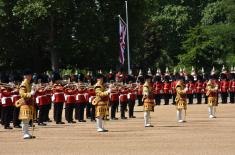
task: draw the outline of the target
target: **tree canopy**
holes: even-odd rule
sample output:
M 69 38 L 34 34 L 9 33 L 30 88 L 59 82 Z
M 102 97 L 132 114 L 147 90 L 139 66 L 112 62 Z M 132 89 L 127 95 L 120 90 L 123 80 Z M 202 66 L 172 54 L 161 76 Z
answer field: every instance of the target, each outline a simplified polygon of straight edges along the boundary
M 92 70 L 101 69 L 109 70 L 111 68 L 116 69 L 120 67 L 118 60 L 119 52 L 118 17 L 119 13 L 125 20 L 125 0 L 70 0 L 14 0 L 10 1 L 6 0 L 0 0 L 0 70 L 18 70 L 30 67 L 38 72 L 52 69 L 73 67 Z M 201 1 L 195 0 L 128 0 L 130 45 L 131 69 L 151 67 L 150 68 L 155 69 L 159 67 L 164 70 L 167 67 L 173 68 L 177 66 L 183 66 L 187 68 L 194 66 L 198 68 L 204 67 L 209 70 L 212 66 L 217 67 L 235 65 L 235 0 L 205 0 Z M 124 66 L 126 69 L 127 62 Z

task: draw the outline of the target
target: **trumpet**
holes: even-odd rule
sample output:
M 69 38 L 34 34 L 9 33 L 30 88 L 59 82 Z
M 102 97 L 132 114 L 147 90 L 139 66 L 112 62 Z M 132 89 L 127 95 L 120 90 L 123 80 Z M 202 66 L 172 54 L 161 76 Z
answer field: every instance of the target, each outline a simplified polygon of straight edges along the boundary
M 16 87 L 16 85 L 14 84 L 4 83 L 0 83 L 0 86 L 7 88 L 12 88 L 12 89 Z

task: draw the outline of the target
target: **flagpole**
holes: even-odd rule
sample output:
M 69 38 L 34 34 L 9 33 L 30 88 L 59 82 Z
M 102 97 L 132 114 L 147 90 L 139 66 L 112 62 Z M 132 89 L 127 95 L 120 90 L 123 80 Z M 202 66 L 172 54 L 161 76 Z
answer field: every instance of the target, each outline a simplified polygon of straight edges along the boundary
M 129 29 L 128 25 L 129 27 L 128 22 L 128 12 L 127 1 L 125 1 L 126 11 L 126 20 L 127 34 L 127 46 L 128 60 L 128 74 L 130 74 L 130 58 L 129 45 Z

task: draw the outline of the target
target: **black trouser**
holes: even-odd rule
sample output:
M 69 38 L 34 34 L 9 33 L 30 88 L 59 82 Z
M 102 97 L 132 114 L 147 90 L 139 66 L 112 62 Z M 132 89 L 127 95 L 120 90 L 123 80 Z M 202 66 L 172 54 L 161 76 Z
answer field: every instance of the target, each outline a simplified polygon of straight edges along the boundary
M 208 104 L 208 97 L 209 96 L 205 95 L 205 104 Z
M 138 102 L 138 106 L 142 106 L 143 104 L 142 100 L 143 96 L 144 95 L 137 95 Z
M 127 106 L 128 102 L 120 102 L 121 110 L 121 118 L 125 118 L 125 113 Z
M 75 111 L 75 117 L 80 121 L 84 120 L 84 112 L 86 104 L 84 103 L 78 103 L 74 106 L 76 106 Z
M 48 105 L 39 105 L 39 112 L 38 123 L 42 123 L 45 122 L 46 111 L 47 109 L 46 110 L 47 106 Z
M 95 116 L 96 118 L 95 114 L 95 110 L 96 110 L 94 105 L 91 104 L 93 103 L 87 103 L 91 105 L 90 112 L 90 114 L 91 120 L 95 120 Z
M 230 103 L 234 103 L 235 99 L 234 101 L 235 95 L 235 93 L 234 92 L 230 92 Z
M 54 103 L 54 119 L 56 122 L 57 123 L 61 122 L 62 120 L 63 105 L 65 103 L 61 102 L 59 103 Z
M 193 104 L 193 94 L 187 94 L 188 100 L 189 100 L 188 104 Z
M 68 103 L 70 104 L 66 104 L 65 107 L 65 118 L 68 122 L 69 123 L 73 121 L 73 112 L 75 105 L 75 103 Z
M 169 105 L 169 100 L 171 95 L 169 94 L 164 94 L 164 103 L 165 101 L 164 105 Z
M 172 93 L 173 99 L 173 103 L 171 104 L 175 105 L 176 104 L 175 100 L 176 96 L 175 92 L 173 95 Z
M 116 116 L 116 110 L 118 106 L 119 102 L 120 101 L 112 101 L 110 102 L 111 106 L 111 119 L 115 118 Z
M 135 101 L 133 101 L 129 100 L 128 104 L 129 112 L 129 117 L 133 117 L 134 115 L 134 111 Z
M 155 94 L 154 96 L 156 105 L 160 105 L 161 103 L 161 94 Z
M 221 96 L 222 102 L 223 104 L 227 103 L 227 101 L 228 93 L 226 92 L 221 92 Z
M 197 99 L 197 104 L 201 104 L 202 98 L 202 94 L 201 93 L 197 93 L 196 95 Z
M 3 116 L 2 121 L 2 122 L 4 126 L 5 127 L 9 127 L 10 125 L 11 118 L 11 114 L 13 111 L 12 110 L 12 106 L 5 106 L 7 107 L 2 107 L 2 109 L 3 115 L 1 116 Z
M 86 106 L 86 117 L 87 119 L 91 118 L 91 106 L 92 106 L 89 102 Z
M 21 122 L 19 119 L 19 116 L 20 108 L 14 107 L 13 114 L 13 126 L 19 126 Z
M 46 105 L 45 115 L 44 120 L 46 122 L 50 120 L 49 115 L 49 114 L 51 107 L 51 103 L 50 103 Z

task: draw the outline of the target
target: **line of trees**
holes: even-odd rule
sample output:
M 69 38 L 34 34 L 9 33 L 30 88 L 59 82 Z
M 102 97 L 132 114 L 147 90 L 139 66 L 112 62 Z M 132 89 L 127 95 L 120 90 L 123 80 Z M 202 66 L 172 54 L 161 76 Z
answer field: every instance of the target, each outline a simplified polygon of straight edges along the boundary
M 93 69 L 91 70 L 102 69 L 119 68 L 118 56 L 119 52 L 118 21 L 117 15 L 125 16 L 124 0 L 16 0 L 0 0 L 0 70 L 18 70 L 31 67 L 36 71 L 45 71 L 45 70 L 71 67 Z M 150 67 L 152 69 L 169 67 L 172 69 L 177 66 L 189 68 L 194 65 L 197 68 L 205 67 L 208 71 L 212 66 L 221 67 L 223 64 L 228 66 L 235 65 L 235 4 L 234 0 L 167 0 L 128 0 L 129 10 L 130 50 L 133 69 L 138 68 Z

